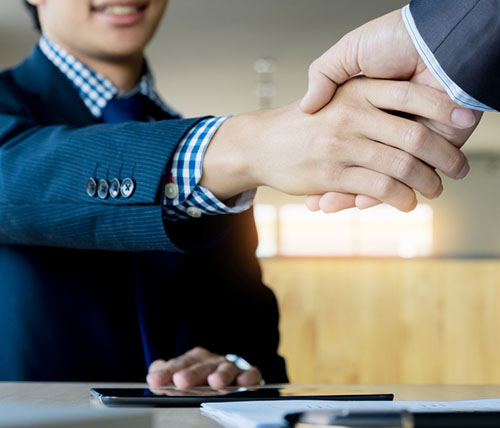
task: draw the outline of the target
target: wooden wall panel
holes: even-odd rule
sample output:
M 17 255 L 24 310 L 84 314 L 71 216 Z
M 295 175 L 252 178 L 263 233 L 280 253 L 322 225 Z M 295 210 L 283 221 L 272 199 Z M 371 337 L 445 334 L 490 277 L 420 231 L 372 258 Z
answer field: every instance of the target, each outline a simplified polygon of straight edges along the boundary
M 281 310 L 281 353 L 286 357 L 291 381 L 298 383 L 420 383 L 473 384 L 500 383 L 500 261 L 446 260 L 374 260 L 352 259 L 278 259 L 262 259 L 265 282 L 276 292 Z

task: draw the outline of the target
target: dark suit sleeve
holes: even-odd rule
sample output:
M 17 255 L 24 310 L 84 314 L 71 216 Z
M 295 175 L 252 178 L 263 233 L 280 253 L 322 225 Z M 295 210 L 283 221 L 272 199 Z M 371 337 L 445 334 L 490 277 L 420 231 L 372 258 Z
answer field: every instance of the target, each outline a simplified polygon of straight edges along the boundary
M 3 74 L 0 78 L 0 243 L 11 245 L 28 245 L 130 251 L 165 250 L 182 251 L 183 230 L 191 229 L 189 221 L 178 224 L 175 240 L 171 239 L 164 225 L 161 202 L 162 175 L 183 136 L 200 119 L 168 120 L 151 123 L 98 124 L 82 127 L 73 127 L 65 125 L 42 126 L 28 113 L 23 97 Z M 137 188 L 130 198 L 102 199 L 87 196 L 86 183 L 89 177 L 108 179 L 133 177 Z M 206 236 L 190 237 L 190 251 L 196 250 L 196 239 L 207 241 Z
M 496 110 L 500 110 L 500 1 L 496 0 L 413 0 L 410 4 L 410 11 L 421 36 L 441 67 L 451 79 L 455 83 L 469 95 L 486 105 Z

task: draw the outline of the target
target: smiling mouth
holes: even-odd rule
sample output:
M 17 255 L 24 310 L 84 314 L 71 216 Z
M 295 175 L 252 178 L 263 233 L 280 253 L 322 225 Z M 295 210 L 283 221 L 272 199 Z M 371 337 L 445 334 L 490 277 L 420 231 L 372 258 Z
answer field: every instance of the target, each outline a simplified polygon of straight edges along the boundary
M 142 12 L 147 8 L 148 4 L 149 3 L 145 3 L 140 5 L 117 3 L 113 4 L 105 4 L 101 6 L 92 7 L 92 11 L 95 12 L 107 14 L 112 15 L 130 15 Z

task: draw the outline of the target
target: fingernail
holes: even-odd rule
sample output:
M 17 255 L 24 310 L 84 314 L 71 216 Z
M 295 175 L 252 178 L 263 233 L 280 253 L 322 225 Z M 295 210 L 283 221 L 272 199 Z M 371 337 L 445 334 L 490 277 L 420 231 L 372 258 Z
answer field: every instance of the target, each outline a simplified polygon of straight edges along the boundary
M 456 177 L 456 179 L 461 179 L 465 177 L 468 173 L 470 170 L 470 166 L 466 163 L 459 174 Z
M 472 111 L 468 109 L 460 108 L 456 108 L 452 113 L 451 120 L 453 124 L 458 126 L 462 128 L 468 128 L 474 125 L 476 121 L 476 119 Z

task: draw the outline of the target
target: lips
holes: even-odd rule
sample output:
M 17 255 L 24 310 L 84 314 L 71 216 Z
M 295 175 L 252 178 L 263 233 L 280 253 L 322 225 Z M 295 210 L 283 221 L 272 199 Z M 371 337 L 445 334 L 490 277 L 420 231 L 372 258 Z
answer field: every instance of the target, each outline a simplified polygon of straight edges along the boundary
M 92 11 L 109 23 L 117 25 L 128 25 L 137 23 L 142 19 L 144 12 L 150 4 L 150 0 L 107 0 L 103 1 L 95 1 L 92 7 Z
M 104 2 L 97 2 L 93 6 L 91 10 L 95 12 L 113 15 L 120 15 L 118 16 L 137 14 L 135 13 L 141 12 L 147 8 L 149 2 L 145 1 L 108 1 Z

